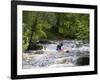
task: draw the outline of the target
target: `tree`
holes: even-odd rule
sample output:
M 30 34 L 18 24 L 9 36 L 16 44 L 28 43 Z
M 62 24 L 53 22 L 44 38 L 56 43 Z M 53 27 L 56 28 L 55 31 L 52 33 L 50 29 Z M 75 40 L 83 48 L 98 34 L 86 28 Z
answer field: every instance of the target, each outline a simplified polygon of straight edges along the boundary
M 31 47 L 32 43 L 38 41 L 36 40 L 44 39 L 49 40 L 47 39 L 52 40 L 59 39 L 59 37 L 62 37 L 64 39 L 73 39 L 84 40 L 88 40 L 89 42 L 89 14 L 72 13 L 64 13 L 46 12 L 30 11 L 23 11 L 23 50 L 28 49 L 30 49 L 30 45 Z

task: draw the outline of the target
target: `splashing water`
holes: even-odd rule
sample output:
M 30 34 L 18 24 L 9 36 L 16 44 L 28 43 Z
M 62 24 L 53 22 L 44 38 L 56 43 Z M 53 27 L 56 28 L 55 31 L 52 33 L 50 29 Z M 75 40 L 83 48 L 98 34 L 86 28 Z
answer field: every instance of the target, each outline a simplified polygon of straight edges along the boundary
M 43 45 L 44 48 L 42 50 L 33 51 L 33 53 L 23 53 L 23 62 L 22 60 L 23 64 L 22 62 L 23 66 L 23 69 L 38 68 L 51 67 L 49 68 L 54 67 L 63 67 L 72 66 L 76 66 L 77 59 L 81 57 L 89 57 L 89 44 L 87 43 L 83 44 L 82 41 L 80 44 L 78 41 L 70 40 L 63 40 L 62 43 L 63 41 L 63 46 L 61 51 L 57 51 L 56 48 L 58 46 L 56 45 L 60 43 L 56 41 L 56 43 L 48 44 Z M 36 53 L 34 52 L 37 52 L 40 51 L 40 53 L 42 52 L 42 54 L 34 54 Z

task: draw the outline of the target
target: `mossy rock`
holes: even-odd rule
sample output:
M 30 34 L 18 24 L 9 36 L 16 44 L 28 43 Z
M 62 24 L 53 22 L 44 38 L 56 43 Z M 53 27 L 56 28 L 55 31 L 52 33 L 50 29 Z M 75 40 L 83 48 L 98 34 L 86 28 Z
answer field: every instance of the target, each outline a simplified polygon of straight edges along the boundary
M 44 44 L 50 44 L 52 43 L 48 40 L 39 40 L 38 44 L 39 43 Z
M 28 50 L 39 50 L 43 49 L 43 46 L 38 44 L 32 44 Z

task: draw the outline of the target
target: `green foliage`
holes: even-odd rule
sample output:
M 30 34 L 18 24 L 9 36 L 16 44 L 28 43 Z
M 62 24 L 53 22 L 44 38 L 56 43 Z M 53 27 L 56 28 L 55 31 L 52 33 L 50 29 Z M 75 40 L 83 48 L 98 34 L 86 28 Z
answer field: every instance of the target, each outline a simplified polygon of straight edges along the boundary
M 31 44 L 31 43 L 36 41 L 40 39 L 59 39 L 59 37 L 62 37 L 64 39 L 74 39 L 85 40 L 89 41 L 89 14 L 72 13 L 61 13 L 47 12 L 27 11 L 23 11 L 23 50 L 27 49 Z

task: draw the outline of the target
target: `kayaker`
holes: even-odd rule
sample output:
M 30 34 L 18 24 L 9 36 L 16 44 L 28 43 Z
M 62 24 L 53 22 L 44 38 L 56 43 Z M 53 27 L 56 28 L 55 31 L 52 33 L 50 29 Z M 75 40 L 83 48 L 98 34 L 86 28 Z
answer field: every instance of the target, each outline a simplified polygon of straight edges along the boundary
M 61 48 L 63 45 L 61 42 L 59 45 L 58 43 L 56 50 L 61 50 Z

